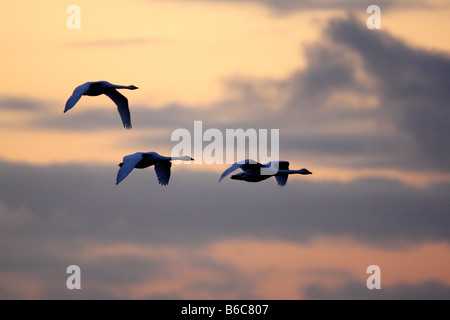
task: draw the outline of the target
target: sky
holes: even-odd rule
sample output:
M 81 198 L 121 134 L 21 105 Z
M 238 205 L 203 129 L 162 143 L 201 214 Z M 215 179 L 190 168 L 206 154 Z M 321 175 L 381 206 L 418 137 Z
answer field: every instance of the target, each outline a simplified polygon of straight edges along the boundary
M 450 4 L 441 0 L 367 1 L 176 0 L 86 1 L 6 1 L 0 3 L 0 66 L 0 299 L 341 299 L 450 299 L 450 148 L 447 140 L 450 135 Z M 286 187 L 279 187 L 273 177 L 257 184 L 218 178 L 230 164 L 217 161 L 186 164 L 174 163 L 168 187 L 159 185 L 153 168 L 135 170 L 117 186 L 115 182 L 119 164 L 127 154 L 152 151 L 169 156 L 177 143 L 170 138 L 177 128 L 194 134 L 194 121 L 202 121 L 203 132 L 211 128 L 225 135 L 226 129 L 279 129 L 279 158 L 290 162 L 290 169 L 308 168 L 312 176 L 290 175 Z M 133 129 L 124 130 L 115 106 L 107 96 L 83 97 L 68 113 L 63 113 L 65 103 L 78 84 L 101 80 L 122 85 L 136 85 L 139 90 L 122 90 L 129 100 Z M 368 6 L 377 4 L 381 10 L 380 30 L 367 28 Z M 80 266 L 81 290 L 66 288 L 69 265 Z M 369 289 L 366 283 L 368 266 L 379 265 L 381 289 Z M 80 29 L 67 28 L 71 4 L 79 7 Z

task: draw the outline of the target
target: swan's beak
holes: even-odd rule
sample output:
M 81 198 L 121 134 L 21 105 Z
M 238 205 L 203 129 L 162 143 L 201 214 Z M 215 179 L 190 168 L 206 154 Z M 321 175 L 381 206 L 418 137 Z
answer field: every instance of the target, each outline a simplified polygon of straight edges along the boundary
M 194 161 L 196 159 L 190 158 L 191 161 Z

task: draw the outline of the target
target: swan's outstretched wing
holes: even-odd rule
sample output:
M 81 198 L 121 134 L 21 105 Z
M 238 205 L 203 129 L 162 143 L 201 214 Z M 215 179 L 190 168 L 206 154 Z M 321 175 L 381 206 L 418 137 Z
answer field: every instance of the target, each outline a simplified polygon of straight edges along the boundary
M 79 86 L 74 90 L 72 95 L 71 96 L 67 101 L 65 106 L 64 113 L 71 109 L 79 100 L 85 92 L 89 89 L 90 83 L 91 82 L 88 82 L 84 84 Z
M 264 165 L 262 165 L 254 160 L 248 159 L 247 160 L 235 163 L 227 169 L 224 171 L 219 180 L 219 182 L 226 176 L 232 172 L 240 168 L 245 171 L 246 170 L 255 170 L 260 168 Z
M 142 160 L 143 154 L 139 152 L 134 154 L 126 156 L 123 159 L 123 164 L 119 170 L 117 176 L 116 181 L 116 185 L 120 183 L 123 179 L 125 179 L 128 175 L 135 167 L 138 162 Z
M 112 99 L 117 106 L 118 107 L 118 111 L 122 120 L 123 124 L 125 128 L 129 129 L 132 127 L 131 124 L 131 118 L 128 103 L 128 99 L 116 90 L 112 89 L 113 90 L 107 90 L 105 93 L 108 97 Z
M 289 162 L 287 161 L 272 161 L 268 164 L 278 170 L 289 170 Z M 283 187 L 286 185 L 288 178 L 288 174 L 277 174 L 276 173 L 275 178 L 279 186 Z
M 226 176 L 232 172 L 236 170 L 242 166 L 242 164 L 236 163 L 234 163 L 234 164 L 224 171 L 220 178 L 218 182 L 219 182 Z
M 286 185 L 288 178 L 288 174 L 279 174 L 281 175 L 276 175 L 275 177 L 279 186 L 284 187 Z
M 171 161 L 160 161 L 155 164 L 155 170 L 158 180 L 161 185 L 168 185 L 170 177 L 171 171 L 171 169 L 170 171 L 172 165 Z

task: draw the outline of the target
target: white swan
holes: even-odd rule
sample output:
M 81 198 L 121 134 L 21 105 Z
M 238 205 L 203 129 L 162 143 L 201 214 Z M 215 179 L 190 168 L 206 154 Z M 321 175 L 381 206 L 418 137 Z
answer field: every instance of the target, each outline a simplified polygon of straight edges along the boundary
M 235 175 L 231 176 L 231 179 L 236 180 L 240 180 L 250 182 L 258 182 L 269 178 L 274 176 L 279 186 L 285 186 L 288 178 L 288 174 L 297 174 L 308 175 L 313 173 L 306 169 L 294 170 L 289 170 L 289 161 L 272 161 L 266 164 L 262 164 L 250 159 L 249 159 L 235 163 L 223 172 L 219 180 L 219 182 L 226 176 L 239 168 L 244 171 Z M 264 171 L 260 170 L 264 169 Z
M 104 94 L 111 98 L 118 107 L 118 111 L 122 120 L 123 124 L 125 128 L 130 129 L 131 125 L 130 113 L 127 98 L 117 91 L 116 89 L 125 89 L 134 90 L 139 88 L 133 85 L 128 86 L 116 85 L 110 83 L 106 81 L 98 81 L 96 82 L 88 82 L 79 86 L 74 90 L 72 95 L 67 101 L 65 106 L 64 113 L 71 109 L 79 100 L 83 95 L 92 96 L 96 96 Z
M 188 156 L 176 157 L 168 157 L 162 156 L 155 152 L 149 152 L 145 153 L 141 152 L 137 152 L 137 153 L 123 157 L 123 162 L 119 164 L 120 168 L 118 172 L 116 181 L 116 185 L 120 183 L 124 179 L 125 179 L 134 168 L 142 169 L 154 165 L 159 184 L 164 185 L 168 185 L 171 172 L 170 169 L 172 164 L 170 160 L 177 160 L 190 161 L 195 160 Z

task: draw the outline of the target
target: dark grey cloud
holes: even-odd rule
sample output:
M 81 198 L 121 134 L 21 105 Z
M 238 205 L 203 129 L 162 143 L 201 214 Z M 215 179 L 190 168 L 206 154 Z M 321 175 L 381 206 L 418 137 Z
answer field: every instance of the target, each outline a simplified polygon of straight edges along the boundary
M 360 180 L 345 184 L 338 183 L 316 182 L 300 176 L 292 177 L 285 188 L 280 188 L 273 179 L 255 184 L 226 179 L 219 184 L 217 175 L 211 172 L 189 171 L 182 166 L 174 165 L 170 185 L 162 188 L 158 183 L 153 169 L 135 170 L 118 187 L 114 184 L 117 171 L 117 163 L 102 167 L 69 164 L 65 165 L 35 166 L 2 162 L 0 166 L 0 198 L 2 223 L 0 227 L 0 272 L 20 273 L 45 281 L 44 298 L 122 298 L 127 292 L 112 294 L 108 289 L 112 285 L 119 288 L 172 276 L 166 270 L 167 261 L 154 257 L 150 259 L 124 254 L 117 256 L 100 255 L 92 259 L 85 258 L 82 253 L 88 247 L 96 244 L 107 247 L 125 243 L 144 247 L 178 245 L 189 249 L 222 240 L 241 238 L 284 240 L 304 243 L 321 236 L 344 236 L 375 246 L 392 247 L 429 241 L 449 241 L 448 197 L 450 185 L 446 184 L 423 188 L 414 188 L 384 179 Z M 220 279 L 236 279 L 236 282 L 221 281 L 210 283 L 199 280 L 190 284 L 192 290 L 202 290 L 220 295 L 234 294 L 239 286 L 242 298 L 248 298 L 255 284 L 249 280 L 244 290 L 239 285 L 245 277 L 230 267 L 221 265 L 204 257 L 199 258 L 186 252 L 192 265 L 221 275 Z M 80 265 L 85 290 L 80 294 L 65 289 L 66 268 L 72 264 Z M 307 290 L 309 298 L 327 297 L 320 287 Z M 14 294 L 0 288 L 1 297 L 14 298 Z M 344 272 L 332 272 L 333 277 L 346 278 L 350 276 Z M 329 275 L 328 270 L 303 270 L 307 274 L 322 272 Z M 166 298 L 177 297 L 174 293 Z
M 302 0 L 240 0 L 204 0 L 202 1 L 237 3 L 235 4 L 244 3 L 254 3 L 266 6 L 279 13 L 286 13 L 295 12 L 299 10 L 312 9 L 329 9 L 360 10 L 364 12 L 368 6 L 375 4 L 384 9 L 396 8 L 407 5 L 410 7 L 428 7 L 431 5 L 421 0 L 411 1 L 403 1 L 381 0 L 374 3 L 373 1 L 345 0 L 310 0 L 306 1 Z M 188 2 L 192 0 L 184 0 Z
M 38 117 L 29 125 L 39 128 L 50 128 L 75 131 L 112 129 L 120 126 L 121 122 L 119 114 L 115 105 L 111 105 L 110 110 L 90 105 L 84 105 L 63 114 L 62 110 L 60 115 L 56 114 L 51 117 L 45 116 Z M 154 109 L 138 105 L 130 105 L 131 119 L 134 130 L 154 128 L 173 128 L 184 127 L 195 120 L 206 117 L 205 115 L 194 109 L 179 105 L 169 105 L 163 109 Z M 217 116 L 218 110 L 212 112 Z
M 447 168 L 450 160 L 450 148 L 444 137 L 449 136 L 450 130 L 448 123 L 450 116 L 450 84 L 449 80 L 450 68 L 450 56 L 444 53 L 432 52 L 409 46 L 403 42 L 385 33 L 372 32 L 364 28 L 355 19 L 351 18 L 347 20 L 333 20 L 329 25 L 327 33 L 334 42 L 349 49 L 359 56 L 366 71 L 375 81 L 378 94 L 381 99 L 380 106 L 381 111 L 390 117 L 394 118 L 397 124 L 415 139 L 418 149 L 427 159 L 443 168 Z
M 151 146 L 172 148 L 179 142 L 171 141 L 171 135 L 174 130 L 181 128 L 189 131 L 193 140 L 195 121 L 202 121 L 202 133 L 211 128 L 218 129 L 224 137 L 227 129 L 256 129 L 267 129 L 269 134 L 271 129 L 280 129 L 280 155 L 286 151 L 296 150 L 302 153 L 302 157 L 330 165 L 340 165 L 358 167 L 388 166 L 399 167 L 408 167 L 408 162 L 403 161 L 413 152 L 405 139 L 389 132 L 359 132 L 329 133 L 326 128 L 336 126 L 339 130 L 352 125 L 358 126 L 360 122 L 371 121 L 377 115 L 375 110 L 356 111 L 352 110 L 330 110 L 318 108 L 308 113 L 308 105 L 302 109 L 272 110 L 260 105 L 232 101 L 198 109 L 173 104 L 161 109 L 150 109 L 143 106 L 136 106 L 132 109 L 133 141 L 126 137 L 117 141 L 118 146 L 146 150 Z M 74 131 L 92 130 L 97 131 L 115 128 L 120 129 L 120 119 L 113 106 L 110 110 L 100 109 L 76 110 L 70 114 L 43 116 L 34 119 L 31 125 L 38 129 L 43 127 Z M 223 113 L 240 115 L 223 120 Z M 145 129 L 159 129 L 160 133 L 149 134 Z M 203 140 L 203 149 L 211 142 Z
M 415 48 L 384 32 L 367 29 L 364 23 L 351 16 L 345 19 L 333 19 L 325 29 L 323 40 L 305 48 L 307 67 L 293 73 L 290 77 L 272 84 L 273 91 L 278 91 L 280 99 L 286 101 L 276 117 L 270 113 L 271 124 L 283 128 L 282 145 L 285 149 L 298 149 L 306 151 L 312 151 L 324 161 L 328 158 L 336 162 L 336 154 L 348 154 L 341 164 L 346 163 L 359 166 L 384 166 L 449 170 L 450 148 L 445 138 L 450 134 L 448 123 L 450 112 L 448 105 L 450 98 L 450 83 L 447 78 L 450 71 L 450 58 L 448 54 Z M 268 81 L 238 80 L 233 89 L 240 86 L 246 101 L 260 101 L 267 89 Z M 349 97 L 354 101 L 339 100 L 339 94 Z M 298 128 L 295 135 L 293 128 Z
M 10 236 L 51 235 L 56 238 L 75 237 L 100 239 L 107 242 L 116 241 L 134 241 L 148 243 L 173 243 L 186 242 L 197 243 L 234 237 L 247 236 L 305 241 L 319 235 L 347 235 L 375 244 L 394 244 L 403 241 L 421 241 L 425 240 L 448 241 L 448 228 L 447 201 L 450 185 L 439 185 L 428 188 L 414 188 L 384 179 L 360 180 L 346 184 L 313 182 L 306 177 L 298 176 L 290 178 L 287 188 L 279 188 L 273 179 L 256 184 L 233 181 L 228 179 L 218 183 L 218 176 L 210 172 L 186 171 L 182 165 L 174 165 L 170 185 L 166 188 L 159 186 L 153 169 L 135 170 L 118 187 L 114 183 L 118 168 L 116 162 L 105 168 L 75 166 L 35 167 L 2 163 L 0 174 L 2 185 L 0 192 L 0 202 L 13 212 L 20 207 L 26 208 L 31 216 L 15 227 L 1 227 L 2 233 Z M 269 193 L 271 197 L 260 197 Z
M 180 104 L 169 104 L 161 108 L 152 108 L 152 106 L 139 105 L 135 105 L 130 102 L 131 119 L 134 132 L 140 129 L 163 128 L 167 128 L 171 129 L 192 127 L 194 121 L 199 120 L 203 121 L 211 127 L 217 128 L 246 127 L 254 126 L 264 121 L 268 123 L 267 114 L 259 113 L 253 116 L 253 123 L 250 115 L 256 110 L 257 106 L 250 107 L 246 111 L 242 101 L 220 101 L 207 106 L 192 107 Z M 36 114 L 36 117 L 30 122 L 23 125 L 34 127 L 37 129 L 46 128 L 75 131 L 80 130 L 100 130 L 116 128 L 118 123 L 121 123 L 120 118 L 115 105 L 111 105 L 110 110 L 103 108 L 84 102 L 83 105 L 78 106 L 66 113 L 57 114 Z M 225 113 L 234 114 L 240 114 L 237 117 L 231 116 L 224 121 L 221 118 Z
M 120 127 L 122 122 L 116 106 L 112 103 L 109 110 L 102 109 L 95 106 L 84 105 L 77 106 L 66 113 L 63 113 L 63 108 L 61 108 L 61 113 L 43 114 L 36 115 L 35 119 L 26 126 L 31 127 L 35 127 L 36 129 L 45 128 L 50 128 L 64 130 L 80 131 L 89 130 L 102 130 Z
M 46 102 L 30 98 L 26 98 L 15 96 L 4 96 L 0 98 L 0 110 L 11 111 L 43 111 L 47 108 L 48 102 Z
M 289 97 L 286 104 L 286 108 L 291 112 L 295 111 L 298 117 L 315 117 L 314 120 L 319 120 L 323 116 L 325 119 L 342 120 L 342 118 L 336 119 L 336 110 L 340 111 L 347 117 L 353 116 L 362 117 L 358 114 L 362 112 L 368 115 L 365 109 L 369 109 L 369 102 L 362 101 L 357 106 L 359 110 L 351 110 L 346 102 L 329 102 L 333 95 L 341 92 L 345 94 L 353 94 L 357 97 L 362 97 L 369 94 L 378 94 L 369 83 L 357 78 L 357 73 L 361 69 L 360 62 L 361 57 L 356 55 L 346 47 L 336 43 L 331 39 L 330 41 L 306 47 L 305 52 L 308 63 L 308 67 L 304 70 L 294 72 L 287 82 L 289 86 Z M 334 113 L 332 117 L 327 117 L 327 113 Z M 354 28 L 361 28 L 355 22 Z
M 83 281 L 93 283 L 97 282 L 102 283 L 114 283 L 118 285 L 136 285 L 153 278 L 164 275 L 164 262 L 154 259 L 149 260 L 149 259 L 140 258 L 130 254 L 124 254 L 117 256 L 96 258 L 89 261 L 84 261 L 79 267 L 84 270 L 83 275 Z
M 333 19 L 324 30 L 324 36 L 320 41 L 304 48 L 308 67 L 294 72 L 287 78 L 279 81 L 254 79 L 232 78 L 226 83 L 231 93 L 235 94 L 239 102 L 226 108 L 228 114 L 239 114 L 238 119 L 247 119 L 247 127 L 280 128 L 280 148 L 287 150 L 298 150 L 329 165 L 348 165 L 360 167 L 388 167 L 414 169 L 435 169 L 449 171 L 450 149 L 444 137 L 449 136 L 448 120 L 450 116 L 448 105 L 450 98 L 450 83 L 447 78 L 450 73 L 450 58 L 448 54 L 413 47 L 381 30 L 374 31 L 367 29 L 364 22 L 349 15 L 348 19 Z M 344 99 L 339 100 L 339 95 L 343 95 Z
M 418 300 L 450 300 L 450 287 L 438 281 L 427 281 L 416 284 L 408 284 L 404 283 L 388 286 L 381 285 L 381 289 L 377 289 L 369 290 L 366 286 L 366 282 L 353 280 L 346 283 L 334 289 L 324 288 L 318 285 L 312 285 L 302 290 L 307 299 L 315 299 L 324 300 L 328 299 L 335 300 Z

